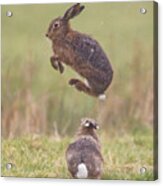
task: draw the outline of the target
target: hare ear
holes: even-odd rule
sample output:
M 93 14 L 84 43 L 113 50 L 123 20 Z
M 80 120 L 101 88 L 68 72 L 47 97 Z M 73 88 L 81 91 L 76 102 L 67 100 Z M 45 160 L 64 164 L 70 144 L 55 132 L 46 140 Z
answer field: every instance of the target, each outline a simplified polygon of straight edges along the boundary
M 69 21 L 67 20 L 71 19 L 79 14 L 80 14 L 80 13 L 85 7 L 84 6 L 80 6 L 80 3 L 78 3 L 74 5 L 68 9 L 65 13 L 63 17 L 64 20 Z

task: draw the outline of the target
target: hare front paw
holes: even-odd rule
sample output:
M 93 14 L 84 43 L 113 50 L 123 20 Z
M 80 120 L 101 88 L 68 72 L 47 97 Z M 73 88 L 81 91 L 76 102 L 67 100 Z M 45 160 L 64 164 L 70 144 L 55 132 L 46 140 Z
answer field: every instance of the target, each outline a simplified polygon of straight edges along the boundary
M 58 62 L 58 67 L 61 74 L 64 72 L 64 67 L 61 62 Z
M 61 74 L 62 73 L 64 72 L 64 68 L 62 64 L 60 64 L 62 63 L 57 60 L 59 60 L 58 57 L 55 57 L 53 55 L 50 59 L 51 64 L 52 66 L 55 70 L 59 70 Z

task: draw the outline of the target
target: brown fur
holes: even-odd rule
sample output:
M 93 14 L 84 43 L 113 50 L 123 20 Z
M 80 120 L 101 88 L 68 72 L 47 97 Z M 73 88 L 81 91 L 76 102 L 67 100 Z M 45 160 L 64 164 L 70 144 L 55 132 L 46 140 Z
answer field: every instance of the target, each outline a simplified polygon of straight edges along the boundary
M 71 7 L 67 10 L 63 17 L 57 18 L 50 23 L 48 31 L 46 35 L 52 42 L 52 47 L 54 53 L 50 60 L 52 65 L 55 70 L 59 70 L 62 74 L 64 70 L 62 63 L 66 64 L 75 70 L 75 71 L 88 81 L 89 86 L 83 82 L 77 79 L 73 79 L 69 81 L 69 84 L 75 86 L 76 90 L 82 91 L 90 95 L 94 96 L 98 96 L 104 92 L 110 84 L 112 80 L 113 75 L 113 71 L 110 63 L 104 52 L 97 41 L 93 39 L 87 35 L 80 33 L 71 29 L 69 24 L 69 20 L 78 15 L 78 14 L 85 8 L 78 3 Z

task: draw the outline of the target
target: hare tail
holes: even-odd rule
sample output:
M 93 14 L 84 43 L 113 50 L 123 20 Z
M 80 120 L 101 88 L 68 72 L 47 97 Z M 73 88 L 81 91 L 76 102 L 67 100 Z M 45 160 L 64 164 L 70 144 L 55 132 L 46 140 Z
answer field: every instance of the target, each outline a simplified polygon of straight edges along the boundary
M 78 173 L 77 171 L 76 177 L 80 179 L 83 179 L 88 177 L 88 170 L 85 164 L 84 163 L 80 163 L 77 168 L 78 168 Z

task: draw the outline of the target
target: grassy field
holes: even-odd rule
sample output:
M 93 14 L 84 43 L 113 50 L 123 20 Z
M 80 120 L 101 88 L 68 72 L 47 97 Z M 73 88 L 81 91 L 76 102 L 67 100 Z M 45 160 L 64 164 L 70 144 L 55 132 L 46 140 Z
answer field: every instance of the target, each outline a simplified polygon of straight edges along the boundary
M 65 158 L 65 150 L 70 142 L 72 142 L 72 138 L 66 137 L 62 139 L 52 137 L 30 136 L 31 137 L 18 138 L 11 140 L 7 140 L 3 141 L 2 146 L 2 175 L 8 176 L 31 177 L 42 177 L 65 178 L 71 178 L 71 177 L 67 169 Z M 110 137 L 108 135 L 101 133 L 100 137 L 102 144 L 102 151 L 104 158 L 104 169 L 102 179 L 110 179 L 149 180 L 153 180 L 153 148 L 151 138 L 152 133 L 148 130 L 141 133 L 118 136 Z M 13 166 L 10 171 L 5 168 L 8 162 L 12 162 Z M 143 174 L 140 173 L 140 167 L 145 167 L 147 171 Z
M 2 151 L 3 156 L 2 161 L 2 172 L 4 176 L 53 177 L 60 177 L 69 178 L 70 176 L 67 171 L 64 156 L 65 149 L 71 140 L 77 128 L 82 117 L 91 117 L 97 120 L 101 128 L 101 139 L 105 163 L 103 179 L 122 179 L 153 180 L 153 64 L 153 15 L 152 2 L 145 2 L 129 3 L 125 3 L 83 3 L 86 7 L 82 14 L 71 21 L 71 24 L 74 29 L 91 36 L 99 42 L 109 58 L 114 70 L 114 75 L 112 84 L 106 92 L 107 97 L 105 102 L 101 102 L 97 99 L 91 97 L 77 91 L 68 85 L 69 78 L 79 76 L 69 67 L 65 67 L 65 71 L 62 75 L 52 69 L 49 59 L 52 54 L 51 43 L 45 38 L 45 34 L 52 19 L 63 15 L 65 11 L 72 4 L 20 5 L 10 5 L 2 6 L 2 106 Z M 10 172 L 5 169 L 5 164 L 10 161 L 14 166 Z M 147 167 L 147 173 L 140 175 L 138 170 L 143 166 Z M 147 8 L 147 14 L 140 14 L 138 10 L 142 7 Z M 9 18 L 5 13 L 9 10 L 13 12 L 13 16 Z

